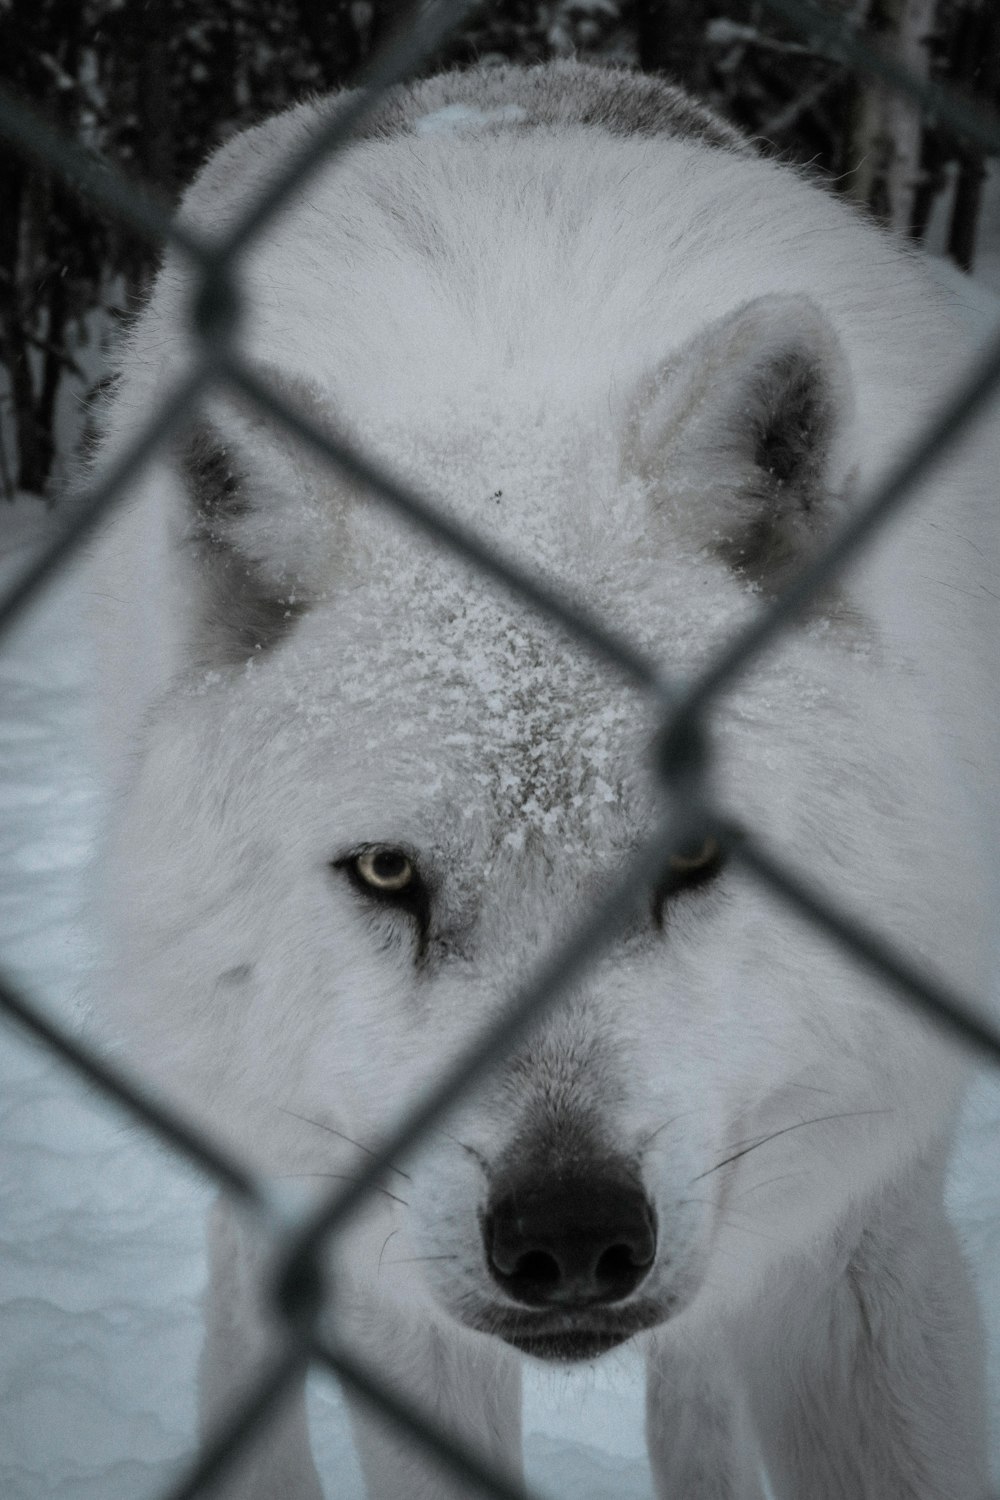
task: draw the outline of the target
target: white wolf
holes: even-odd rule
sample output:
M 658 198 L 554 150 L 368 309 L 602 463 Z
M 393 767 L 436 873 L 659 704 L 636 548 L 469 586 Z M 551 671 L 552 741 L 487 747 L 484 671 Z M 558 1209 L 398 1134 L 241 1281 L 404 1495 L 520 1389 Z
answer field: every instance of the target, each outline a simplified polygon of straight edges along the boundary
M 650 704 L 581 646 L 235 400 L 219 395 L 139 486 L 105 538 L 102 596 L 109 721 L 119 743 L 106 887 L 116 1019 L 138 1064 L 227 1143 L 276 1176 L 350 1176 L 406 1109 L 499 1014 L 524 979 L 615 878 L 656 817 Z M 980 1340 L 968 1279 L 941 1198 L 959 1079 L 955 1051 L 834 944 L 707 845 L 647 900 L 583 979 L 460 1109 L 406 1158 L 335 1249 L 336 1329 L 450 1430 L 517 1475 L 520 1358 L 583 1361 L 634 1338 L 648 1351 L 648 1442 L 658 1493 L 687 1500 L 762 1496 L 761 1462 L 781 1500 L 982 1500 L 987 1482 Z M 690 678 L 817 548 L 930 413 L 965 357 L 958 323 L 915 259 L 821 188 L 769 159 L 675 89 L 625 73 L 561 64 L 455 74 L 394 91 L 349 150 L 309 183 L 248 254 L 242 348 L 278 390 L 631 638 L 678 679 Z M 989 466 L 968 450 L 929 481 L 899 524 L 712 710 L 713 776 L 718 802 L 901 945 L 975 993 L 986 985 L 984 886 L 973 823 L 956 790 L 956 762 L 982 769 L 988 654 L 983 523 Z M 224 1210 L 215 1217 L 203 1408 L 211 1416 L 252 1376 L 270 1336 L 252 1235 Z M 119 452 L 190 359 L 191 273 L 171 254 L 126 349 L 105 452 Z M 185 201 L 187 219 L 217 233 L 333 109 L 338 99 L 304 105 L 234 139 L 209 161 Z M 320 1493 L 300 1396 L 229 1481 L 242 1500 L 314 1500 Z M 372 1500 L 425 1500 L 471 1493 L 390 1427 L 358 1410 L 357 1438 Z

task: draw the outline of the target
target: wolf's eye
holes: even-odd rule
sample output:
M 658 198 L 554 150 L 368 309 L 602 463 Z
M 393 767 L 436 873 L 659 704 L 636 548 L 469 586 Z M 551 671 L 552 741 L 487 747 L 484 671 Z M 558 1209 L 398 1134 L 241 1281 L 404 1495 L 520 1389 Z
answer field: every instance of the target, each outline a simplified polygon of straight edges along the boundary
M 384 908 L 392 908 L 409 916 L 416 922 L 419 937 L 418 953 L 422 954 L 426 947 L 430 915 L 430 897 L 426 886 L 412 857 L 403 850 L 390 845 L 370 845 L 332 862 L 334 868 L 346 873 L 360 895 Z
M 720 862 L 722 852 L 717 840 L 709 835 L 696 850 L 686 850 L 671 854 L 669 860 L 669 869 L 671 874 L 686 879 L 696 875 L 704 875 L 709 872 L 714 873 Z
M 672 896 L 698 887 L 714 879 L 725 865 L 725 855 L 717 840 L 709 835 L 700 846 L 678 851 L 670 855 L 667 870 L 653 894 L 653 916 L 658 926 L 663 924 L 665 904 Z
M 415 880 L 415 871 L 412 861 L 402 850 L 376 847 L 362 852 L 354 858 L 353 867 L 358 879 L 376 893 L 397 896 L 412 886 Z

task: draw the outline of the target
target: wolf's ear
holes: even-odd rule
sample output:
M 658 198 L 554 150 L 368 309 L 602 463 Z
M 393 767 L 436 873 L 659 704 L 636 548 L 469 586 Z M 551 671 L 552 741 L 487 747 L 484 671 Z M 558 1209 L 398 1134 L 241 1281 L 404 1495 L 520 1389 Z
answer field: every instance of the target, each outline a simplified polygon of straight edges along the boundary
M 343 544 L 344 487 L 339 474 L 267 415 L 229 400 L 214 400 L 189 430 L 178 451 L 189 509 L 188 534 L 193 547 L 201 607 L 194 647 L 199 658 L 212 663 L 236 661 L 277 644 L 311 602 L 323 594 L 333 581 Z M 329 425 L 329 404 L 313 383 L 268 370 L 268 381 L 319 425 Z
M 623 450 L 624 467 L 647 482 L 657 509 L 670 513 L 681 533 L 699 547 L 711 547 L 735 569 L 761 583 L 774 587 L 787 569 L 817 548 L 842 507 L 850 485 L 853 414 L 852 384 L 845 354 L 828 318 L 805 296 L 768 295 L 745 304 L 699 333 L 649 379 L 635 397 L 626 425 Z

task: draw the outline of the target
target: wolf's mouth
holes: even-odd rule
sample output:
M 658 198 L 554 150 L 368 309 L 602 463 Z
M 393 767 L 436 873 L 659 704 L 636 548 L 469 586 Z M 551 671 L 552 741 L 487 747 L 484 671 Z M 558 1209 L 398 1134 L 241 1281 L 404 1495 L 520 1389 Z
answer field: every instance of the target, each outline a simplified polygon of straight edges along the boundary
M 664 1321 L 672 1310 L 673 1302 L 663 1305 L 646 1300 L 621 1311 L 617 1317 L 607 1317 L 584 1324 L 566 1318 L 558 1319 L 499 1316 L 496 1309 L 475 1319 L 475 1326 L 501 1339 L 524 1354 L 551 1362 L 581 1362 L 595 1359 L 640 1333 Z
M 500 1337 L 524 1354 L 548 1361 L 561 1362 L 580 1362 L 594 1359 L 625 1342 L 632 1336 L 635 1330 L 628 1329 L 615 1332 L 588 1330 L 578 1330 L 547 1334 L 532 1334 L 515 1330 L 508 1333 L 500 1332 Z

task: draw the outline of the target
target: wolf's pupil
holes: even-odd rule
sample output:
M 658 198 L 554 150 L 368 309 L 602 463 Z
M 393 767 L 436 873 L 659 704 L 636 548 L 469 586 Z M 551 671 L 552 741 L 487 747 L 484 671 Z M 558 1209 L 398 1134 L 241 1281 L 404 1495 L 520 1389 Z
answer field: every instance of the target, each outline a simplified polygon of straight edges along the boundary
M 706 838 L 700 848 L 692 850 L 686 850 L 671 854 L 669 863 L 671 870 L 678 873 L 699 872 L 717 864 L 722 854 L 717 840 L 711 836 Z
M 415 870 L 409 857 L 402 851 L 390 848 L 374 848 L 365 851 L 354 857 L 353 864 L 355 874 L 360 881 L 373 892 L 389 896 L 401 896 L 410 891 L 415 879 Z

